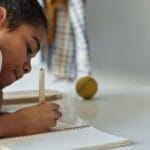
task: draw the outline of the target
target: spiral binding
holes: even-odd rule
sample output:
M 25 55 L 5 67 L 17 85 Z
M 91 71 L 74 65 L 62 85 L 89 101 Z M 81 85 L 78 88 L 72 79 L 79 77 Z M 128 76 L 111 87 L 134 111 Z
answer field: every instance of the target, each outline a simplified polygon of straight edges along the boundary
M 53 132 L 61 132 L 73 130 L 78 130 L 83 128 L 87 128 L 91 126 L 87 125 L 79 125 L 81 126 L 68 127 L 67 128 L 55 129 L 51 130 L 53 134 Z

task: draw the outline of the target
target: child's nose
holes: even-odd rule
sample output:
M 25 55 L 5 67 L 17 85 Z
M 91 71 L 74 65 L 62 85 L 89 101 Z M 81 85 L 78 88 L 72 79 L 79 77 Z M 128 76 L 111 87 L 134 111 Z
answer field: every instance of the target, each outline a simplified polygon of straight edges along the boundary
M 31 69 L 31 64 L 29 63 L 25 63 L 23 69 L 25 74 L 31 72 L 31 71 L 32 67 Z

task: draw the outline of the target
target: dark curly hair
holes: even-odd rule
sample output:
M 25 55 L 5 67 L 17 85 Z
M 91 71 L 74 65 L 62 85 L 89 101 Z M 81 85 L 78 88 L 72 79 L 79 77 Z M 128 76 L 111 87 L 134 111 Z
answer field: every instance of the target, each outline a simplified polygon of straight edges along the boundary
M 47 32 L 47 20 L 45 16 L 42 8 L 37 0 L 0 0 L 0 7 L 4 7 L 7 11 L 7 17 L 6 24 L 9 29 L 12 30 L 16 28 L 21 25 L 25 24 L 30 25 L 37 27 L 41 26 L 45 28 Z

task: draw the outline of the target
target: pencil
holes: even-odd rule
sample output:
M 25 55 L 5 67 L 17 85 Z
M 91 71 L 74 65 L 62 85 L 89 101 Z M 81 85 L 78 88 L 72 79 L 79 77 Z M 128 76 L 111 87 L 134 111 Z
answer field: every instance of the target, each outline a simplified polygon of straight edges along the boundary
M 39 79 L 39 101 L 40 103 L 44 101 L 45 99 L 45 75 L 44 70 L 45 69 L 41 68 L 39 74 L 40 72 Z

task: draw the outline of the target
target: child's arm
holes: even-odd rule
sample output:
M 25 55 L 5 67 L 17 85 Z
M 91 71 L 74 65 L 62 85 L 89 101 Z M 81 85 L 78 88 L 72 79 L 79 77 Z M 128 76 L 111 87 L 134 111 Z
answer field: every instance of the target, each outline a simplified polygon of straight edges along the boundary
M 61 113 L 58 111 L 59 107 L 59 105 L 57 104 L 49 104 L 46 102 L 27 108 L 21 109 L 13 113 L 2 115 L 0 117 L 0 137 L 17 136 L 31 134 L 45 132 L 47 131 L 52 127 L 56 125 L 56 120 L 57 120 L 61 117 Z

